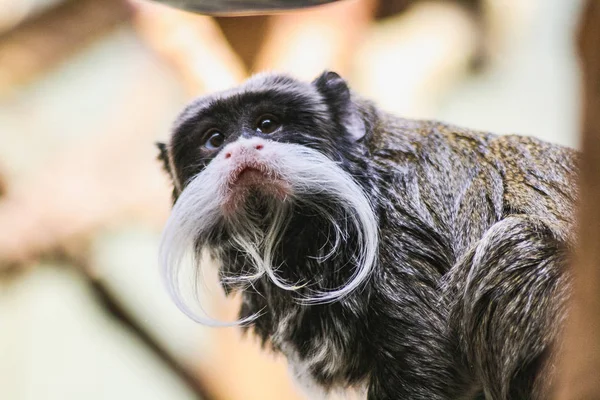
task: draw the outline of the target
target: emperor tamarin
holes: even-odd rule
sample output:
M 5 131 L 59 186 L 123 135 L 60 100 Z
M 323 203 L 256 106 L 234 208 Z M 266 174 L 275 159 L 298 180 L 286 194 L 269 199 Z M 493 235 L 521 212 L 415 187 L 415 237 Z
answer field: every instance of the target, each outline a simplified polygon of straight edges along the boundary
M 431 121 L 406 120 L 384 112 L 349 89 L 347 83 L 334 72 L 326 72 L 309 84 L 281 74 L 258 74 L 236 88 L 197 99 L 180 114 L 168 143 L 159 145 L 162 159 L 173 182 L 174 207 L 162 236 L 161 261 L 172 295 L 183 310 L 201 322 L 184 292 L 186 287 L 196 290 L 202 253 L 218 262 L 220 282 L 226 293 L 241 293 L 240 324 L 255 333 L 266 346 L 285 355 L 296 378 L 308 388 L 322 392 L 360 388 L 368 399 L 544 399 L 552 384 L 554 351 L 568 295 L 567 255 L 572 239 L 577 152 L 523 136 L 498 136 Z M 183 259 L 191 253 L 193 262 L 185 264 Z

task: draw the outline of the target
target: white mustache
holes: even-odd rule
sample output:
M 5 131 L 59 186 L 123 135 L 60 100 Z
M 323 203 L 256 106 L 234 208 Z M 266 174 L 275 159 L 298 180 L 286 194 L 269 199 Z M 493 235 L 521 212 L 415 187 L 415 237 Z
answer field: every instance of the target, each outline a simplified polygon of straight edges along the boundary
M 256 318 L 258 314 L 233 322 L 223 322 L 210 318 L 199 302 L 198 283 L 202 266 L 200 262 L 201 248 L 211 233 L 222 224 L 226 224 L 230 230 L 232 243 L 250 258 L 253 274 L 223 278 L 229 282 L 251 285 L 254 280 L 266 275 L 273 284 L 285 291 L 296 291 L 300 288 L 310 286 L 309 282 L 293 284 L 281 280 L 276 273 L 278 266 L 274 266 L 275 251 L 283 236 L 295 202 L 310 206 L 331 224 L 335 232 L 335 239 L 326 255 L 315 254 L 314 260 L 322 262 L 333 257 L 340 252 L 354 252 L 355 271 L 348 281 L 340 287 L 325 291 L 312 290 L 310 295 L 299 296 L 297 300 L 304 304 L 322 304 L 340 300 L 356 289 L 368 279 L 377 262 L 378 234 L 378 225 L 371 203 L 362 189 L 349 174 L 336 163 L 318 151 L 301 145 L 264 141 L 267 145 L 261 153 L 262 160 L 274 174 L 289 186 L 289 196 L 284 200 L 272 200 L 269 205 L 272 212 L 267 230 L 258 227 L 257 220 L 265 217 L 258 216 L 243 207 L 231 216 L 225 216 L 222 206 L 228 195 L 230 171 L 223 159 L 218 156 L 185 187 L 175 204 L 162 235 L 159 255 L 162 272 L 168 291 L 179 308 L 191 318 L 199 323 L 215 326 L 229 326 L 247 323 Z M 344 221 L 338 221 L 324 205 L 306 200 L 316 195 L 326 196 L 345 212 Z M 349 223 L 355 227 L 357 249 L 342 249 Z M 200 306 L 201 314 L 193 310 L 194 305 Z M 185 293 L 191 294 L 194 299 L 191 303 Z

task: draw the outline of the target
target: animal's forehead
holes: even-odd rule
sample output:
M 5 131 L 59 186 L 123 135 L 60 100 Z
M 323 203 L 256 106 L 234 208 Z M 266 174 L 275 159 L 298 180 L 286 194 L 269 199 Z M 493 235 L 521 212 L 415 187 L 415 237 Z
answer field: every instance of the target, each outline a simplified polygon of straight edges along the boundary
M 176 120 L 175 125 L 175 130 L 188 121 L 197 119 L 204 114 L 210 114 L 214 111 L 235 111 L 241 108 L 252 106 L 264 102 L 271 102 L 275 105 L 296 107 L 305 112 L 313 112 L 320 115 L 328 110 L 321 95 L 312 84 L 294 79 L 284 75 L 266 74 L 259 74 L 249 79 L 243 84 L 234 88 L 204 96 L 198 98 L 188 105 Z

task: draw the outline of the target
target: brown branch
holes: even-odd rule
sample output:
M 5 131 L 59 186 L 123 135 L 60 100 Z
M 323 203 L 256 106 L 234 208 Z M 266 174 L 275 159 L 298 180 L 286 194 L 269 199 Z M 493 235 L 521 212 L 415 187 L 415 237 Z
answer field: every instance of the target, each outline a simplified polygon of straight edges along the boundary
M 6 183 L 5 179 L 3 175 L 0 170 L 0 198 L 2 198 L 5 194 L 7 190 Z
M 579 214 L 579 238 L 578 251 L 573 265 L 574 281 L 574 289 L 569 319 L 566 329 L 563 358 L 559 365 L 561 371 L 556 398 L 567 400 L 587 400 L 600 399 L 600 207 L 598 203 L 600 196 L 600 2 L 596 0 L 588 0 L 578 34 L 578 48 L 582 64 L 584 97 L 582 144 L 583 152 L 580 175 L 581 199 Z
M 0 13 L 0 34 L 4 33 L 12 29 L 16 26 L 33 17 L 40 14 L 49 9 L 66 0 L 52 0 L 48 1 L 28 0 L 21 0 L 17 1 L 11 0 L 0 0 L 0 9 L 2 9 L 2 13 Z
M 213 18 L 182 11 L 170 7 L 141 0 L 129 0 L 135 9 L 133 24 L 140 36 L 150 48 L 179 74 L 190 96 L 225 89 L 240 83 L 247 75 L 243 62 L 239 58 L 233 51 Z
M 128 19 L 131 9 L 124 0 L 72 0 L 53 8 L 48 11 L 26 21 L 12 30 L 0 36 L 0 97 L 8 94 L 17 89 L 19 85 L 26 84 L 46 71 L 54 67 L 66 59 L 76 51 Z
M 174 357 L 157 342 L 115 298 L 108 288 L 104 285 L 102 281 L 93 277 L 87 273 L 85 268 L 77 268 L 87 282 L 95 297 L 105 311 L 113 318 L 134 335 L 155 355 L 172 371 L 176 374 L 191 391 L 196 395 L 198 399 L 207 400 L 215 399 L 201 380 L 201 377 L 185 367 Z
M 334 70 L 344 75 L 349 73 L 351 61 L 357 46 L 362 40 L 367 29 L 374 16 L 376 2 L 372 0 L 350 0 L 326 5 L 313 9 L 273 16 L 268 22 L 268 35 L 262 48 L 258 55 L 253 69 L 257 71 L 264 70 L 276 70 L 290 73 L 300 78 L 307 79 L 312 79 L 325 69 Z

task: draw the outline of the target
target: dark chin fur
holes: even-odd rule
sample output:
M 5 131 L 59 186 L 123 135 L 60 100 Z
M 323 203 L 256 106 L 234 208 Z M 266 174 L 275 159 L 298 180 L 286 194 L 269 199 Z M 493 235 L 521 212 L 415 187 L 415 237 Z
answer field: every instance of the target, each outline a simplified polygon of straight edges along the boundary
M 304 202 L 296 200 L 289 201 L 285 228 L 281 233 L 281 242 L 277 248 L 273 264 L 279 267 L 277 273 L 283 281 L 309 285 L 292 293 L 284 291 L 285 297 L 291 299 L 309 295 L 314 290 L 331 290 L 344 285 L 354 272 L 354 252 L 340 249 L 333 252 L 327 261 L 321 262 L 316 259 L 331 252 L 336 228 L 332 223 L 331 219 L 337 220 L 339 225 L 344 227 L 346 235 L 344 248 L 353 248 L 354 234 L 353 227 L 343 223 L 348 213 L 333 202 L 320 198 Z M 232 238 L 239 230 L 238 224 L 247 224 L 250 219 L 264 234 L 273 222 L 274 214 L 273 210 L 281 205 L 273 197 L 255 191 L 247 200 L 245 205 L 240 212 L 250 216 L 242 219 L 232 218 L 217 228 L 221 235 L 210 234 L 207 244 L 218 256 L 222 263 L 221 276 L 240 276 L 247 266 L 252 264 L 247 254 L 237 249 Z M 329 218 L 322 215 L 314 205 L 315 203 L 327 210 L 330 215 Z M 228 292 L 237 288 L 223 282 Z

